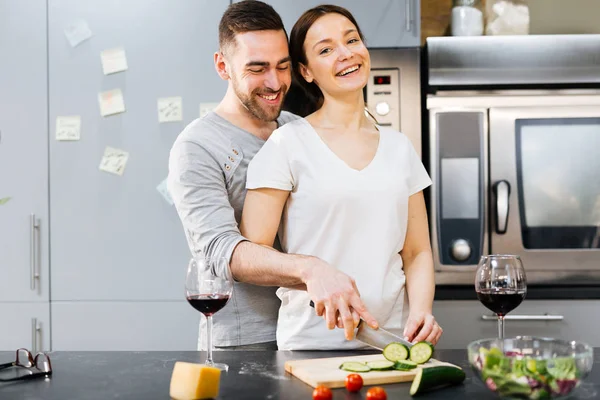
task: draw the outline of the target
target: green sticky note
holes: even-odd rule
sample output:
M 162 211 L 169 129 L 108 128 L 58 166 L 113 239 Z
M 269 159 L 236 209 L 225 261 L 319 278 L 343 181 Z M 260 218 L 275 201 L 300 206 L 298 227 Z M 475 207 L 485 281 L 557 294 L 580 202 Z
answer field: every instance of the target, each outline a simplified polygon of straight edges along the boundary
M 12 197 L 6 197 L 4 198 L 0 198 L 0 206 L 5 204 L 12 199 L 10 198 Z

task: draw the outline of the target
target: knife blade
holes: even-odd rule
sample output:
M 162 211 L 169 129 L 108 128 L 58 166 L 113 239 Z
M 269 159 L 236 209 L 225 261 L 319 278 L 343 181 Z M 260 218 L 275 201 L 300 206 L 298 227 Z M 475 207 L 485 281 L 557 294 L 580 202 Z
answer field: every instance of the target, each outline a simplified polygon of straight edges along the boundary
M 414 344 L 401 337 L 394 334 L 380 327 L 376 329 L 371 328 L 362 318 L 359 323 L 355 338 L 356 339 L 368 345 L 377 349 L 382 350 L 389 344 L 393 342 L 401 343 L 405 345 L 409 348 Z
M 389 343 L 396 342 L 404 344 L 409 348 L 414 344 L 380 327 L 377 329 L 372 328 L 361 318 L 358 325 L 355 339 L 359 340 L 367 345 L 382 351 Z M 311 299 L 309 305 L 314 308 L 314 303 Z

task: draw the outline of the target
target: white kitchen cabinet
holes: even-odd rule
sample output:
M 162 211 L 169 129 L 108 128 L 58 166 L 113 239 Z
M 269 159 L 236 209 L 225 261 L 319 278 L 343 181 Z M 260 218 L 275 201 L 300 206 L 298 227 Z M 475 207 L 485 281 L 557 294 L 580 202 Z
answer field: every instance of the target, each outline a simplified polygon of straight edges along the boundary
M 6 302 L 0 304 L 0 351 L 15 351 L 19 348 L 27 348 L 32 352 L 49 351 L 51 347 L 50 336 L 50 311 L 47 303 L 38 303 Z
M 201 314 L 190 306 L 186 301 L 158 302 L 153 301 L 139 302 L 58 302 L 52 302 L 52 350 L 58 351 L 196 351 L 197 347 L 199 322 Z
M 46 0 L 33 0 L 25 2 L 9 0 L 0 0 L 0 120 L 0 200 L 5 199 L 0 206 L 0 301 L 48 302 L 49 273 L 48 162 L 47 80 L 46 21 Z
M 576 340 L 585 342 L 593 346 L 600 346 L 600 337 L 596 334 L 600 328 L 600 300 L 525 300 L 520 306 L 508 315 L 509 319 L 505 320 L 505 333 L 506 337 L 521 335 L 549 337 L 566 340 Z M 444 330 L 443 336 L 438 344 L 437 348 L 465 348 L 472 341 L 483 338 L 497 337 L 497 323 L 495 319 L 483 320 L 482 315 L 491 316 L 495 315 L 476 300 L 462 301 L 439 300 L 434 302 L 434 314 L 437 320 Z M 515 315 L 536 317 L 563 316 L 563 320 L 511 320 L 510 317 Z
M 0 331 L 0 351 L 14 351 L 18 348 L 25 347 L 32 351 L 50 350 L 49 290 L 49 263 L 48 234 L 49 230 L 48 205 L 48 159 L 46 5 L 45 0 L 33 0 L 26 2 L 0 0 L 0 115 Z

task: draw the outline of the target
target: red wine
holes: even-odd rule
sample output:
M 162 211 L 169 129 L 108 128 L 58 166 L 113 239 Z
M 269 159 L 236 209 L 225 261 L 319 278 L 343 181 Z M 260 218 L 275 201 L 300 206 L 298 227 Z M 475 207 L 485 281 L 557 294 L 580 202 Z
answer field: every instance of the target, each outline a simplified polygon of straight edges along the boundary
M 501 316 L 505 315 L 517 307 L 521 303 L 525 296 L 525 291 L 505 290 L 500 291 L 492 289 L 482 289 L 481 291 L 477 291 L 477 297 L 483 305 L 495 313 Z
M 214 314 L 225 306 L 229 299 L 229 295 L 215 294 L 206 295 L 202 294 L 203 295 L 192 295 L 187 297 L 187 301 L 197 310 L 204 314 L 206 316 L 210 316 Z

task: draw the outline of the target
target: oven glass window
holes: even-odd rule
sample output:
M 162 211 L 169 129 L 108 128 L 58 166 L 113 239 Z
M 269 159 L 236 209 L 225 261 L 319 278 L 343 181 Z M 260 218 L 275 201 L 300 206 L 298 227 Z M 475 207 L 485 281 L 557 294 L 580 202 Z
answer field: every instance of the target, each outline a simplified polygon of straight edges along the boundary
M 600 248 L 600 118 L 586 118 L 584 119 L 538 119 L 516 120 L 516 127 L 519 198 L 523 242 L 525 248 L 535 249 L 584 248 Z
M 479 218 L 479 158 L 444 158 L 441 160 L 442 190 L 442 219 L 475 219 Z

